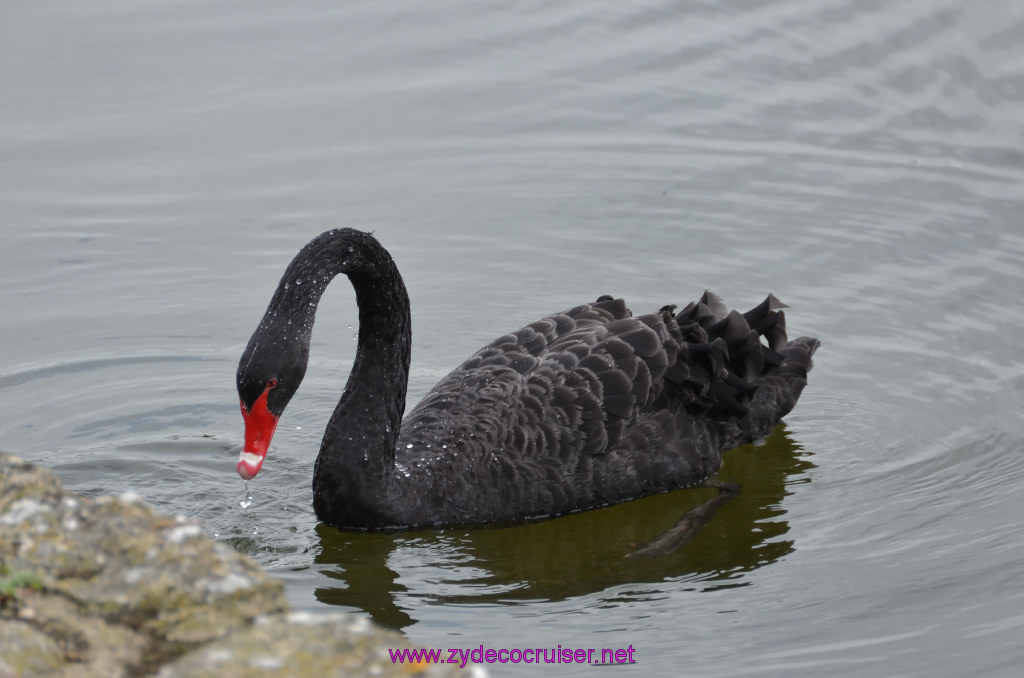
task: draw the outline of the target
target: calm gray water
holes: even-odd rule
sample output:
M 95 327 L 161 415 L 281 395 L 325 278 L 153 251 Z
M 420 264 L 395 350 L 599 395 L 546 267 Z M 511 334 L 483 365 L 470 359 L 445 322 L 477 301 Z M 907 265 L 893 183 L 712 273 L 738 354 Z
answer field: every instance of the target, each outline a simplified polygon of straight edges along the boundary
M 634 675 L 739 676 L 1012 676 L 1024 661 L 1024 362 L 1019 351 L 1024 319 L 1024 4 L 1011 0 L 695 2 L 153 2 L 5 2 L 0 27 L 0 447 L 54 469 L 70 487 L 90 495 L 136 491 L 164 510 L 203 518 L 211 531 L 279 575 L 298 609 L 357 611 L 432 647 L 635 647 Z M 309 481 L 319 438 L 352 362 L 356 316 L 350 288 L 339 280 L 322 303 L 307 380 L 284 418 L 247 510 L 234 465 L 243 435 L 233 381 L 235 363 L 289 258 L 312 236 L 335 225 L 374 229 L 402 268 L 412 299 L 415 342 L 410 397 L 413 403 L 443 374 L 496 335 L 603 293 L 623 295 L 637 312 L 692 300 L 708 287 L 745 309 L 772 291 L 788 303 L 790 332 L 823 339 L 809 387 L 797 408 L 763 446 L 730 452 L 721 476 L 745 487 L 682 552 L 659 560 L 623 560 L 630 543 L 650 538 L 709 495 L 688 490 L 568 518 L 502 529 L 442 530 L 387 535 L 343 534 L 315 523 Z M 492 666 L 493 675 L 585 675 L 587 666 Z

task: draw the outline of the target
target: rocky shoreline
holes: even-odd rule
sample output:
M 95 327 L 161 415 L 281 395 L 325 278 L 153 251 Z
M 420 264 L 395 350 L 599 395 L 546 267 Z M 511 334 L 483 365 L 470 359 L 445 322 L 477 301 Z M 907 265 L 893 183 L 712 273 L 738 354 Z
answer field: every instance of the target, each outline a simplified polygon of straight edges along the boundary
M 246 676 L 375 676 L 484 676 L 479 667 L 460 670 L 454 665 L 393 665 L 387 649 L 414 647 L 405 638 L 355 615 L 290 613 L 281 585 L 248 558 L 205 536 L 197 522 L 157 514 L 135 494 L 90 499 L 67 492 L 53 473 L 0 452 L 0 678 L 40 676 L 156 676 L 163 678 Z

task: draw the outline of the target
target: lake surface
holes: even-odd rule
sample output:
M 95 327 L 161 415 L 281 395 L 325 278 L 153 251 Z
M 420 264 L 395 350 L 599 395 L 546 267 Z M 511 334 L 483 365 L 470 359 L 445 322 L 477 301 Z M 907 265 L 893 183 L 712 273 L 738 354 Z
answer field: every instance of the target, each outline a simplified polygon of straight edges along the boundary
M 258 560 L 283 581 L 294 606 L 313 611 L 340 608 L 373 618 L 430 647 L 636 648 L 629 675 L 744 676 L 1014 676 L 1024 662 L 1024 307 L 1024 4 L 1012 0 L 695 2 L 160 2 L 6 2 L 0 31 L 0 448 L 54 469 L 69 487 L 89 495 L 135 491 L 163 510 L 204 519 L 211 533 Z M 410 405 L 464 358 L 499 334 L 603 294 L 623 295 L 637 313 L 696 298 L 708 287 L 745 310 L 771 291 L 789 304 L 788 330 L 822 338 L 809 386 L 795 411 L 762 445 L 729 452 L 720 477 L 744 485 L 690 545 L 664 559 L 623 559 L 631 544 L 653 537 L 711 494 L 693 489 L 556 520 L 504 528 L 430 530 L 388 535 L 340 533 L 315 522 L 309 483 L 320 436 L 351 366 L 357 317 L 350 287 L 338 280 L 321 303 L 307 378 L 280 425 L 248 510 L 234 467 L 243 434 L 233 380 L 236 362 L 291 255 L 318 232 L 338 225 L 373 229 L 401 267 L 412 299 L 414 337 Z M 492 665 L 493 676 L 587 675 L 587 666 Z

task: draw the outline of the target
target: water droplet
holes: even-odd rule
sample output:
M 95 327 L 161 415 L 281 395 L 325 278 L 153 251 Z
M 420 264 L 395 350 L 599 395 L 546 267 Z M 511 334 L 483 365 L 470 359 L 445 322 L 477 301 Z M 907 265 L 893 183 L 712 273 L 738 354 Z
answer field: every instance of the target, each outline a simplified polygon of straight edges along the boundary
M 254 535 L 257 535 L 259 530 L 257 526 L 254 526 L 252 530 L 252 534 Z
M 303 279 L 296 279 L 295 284 L 297 285 L 301 285 L 303 281 L 301 280 Z
M 243 500 L 239 502 L 240 506 L 244 509 L 248 508 L 252 503 L 253 499 L 248 487 L 248 481 L 245 481 L 245 488 L 246 492 Z
M 414 445 L 411 443 L 410 443 L 406 445 L 407 449 L 412 449 Z

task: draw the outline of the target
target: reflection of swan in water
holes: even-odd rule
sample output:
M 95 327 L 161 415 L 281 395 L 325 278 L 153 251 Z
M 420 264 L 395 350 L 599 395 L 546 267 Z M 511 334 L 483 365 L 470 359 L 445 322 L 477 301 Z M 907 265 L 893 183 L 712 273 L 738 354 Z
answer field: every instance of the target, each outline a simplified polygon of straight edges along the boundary
M 760 446 L 744 446 L 726 453 L 720 478 L 742 484 L 742 492 L 718 511 L 704 530 L 682 549 L 660 558 L 624 558 L 634 547 L 668 529 L 686 511 L 715 495 L 713 488 L 682 490 L 563 518 L 504 527 L 427 530 L 394 534 L 342 533 L 325 526 L 317 527 L 322 549 L 316 559 L 322 573 L 339 586 L 321 584 L 314 594 L 322 602 L 361 609 L 381 624 L 400 629 L 415 623 L 416 609 L 425 599 L 431 603 L 518 603 L 525 600 L 557 600 L 590 595 L 624 584 L 637 584 L 631 595 L 642 596 L 647 584 L 658 584 L 670 579 L 701 589 L 744 585 L 743 573 L 773 562 L 792 551 L 793 541 L 780 538 L 789 530 L 782 505 L 789 484 L 802 481 L 801 476 L 813 466 L 782 425 Z

